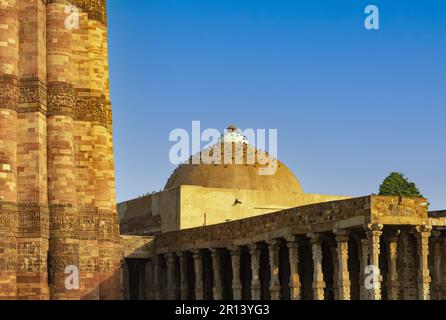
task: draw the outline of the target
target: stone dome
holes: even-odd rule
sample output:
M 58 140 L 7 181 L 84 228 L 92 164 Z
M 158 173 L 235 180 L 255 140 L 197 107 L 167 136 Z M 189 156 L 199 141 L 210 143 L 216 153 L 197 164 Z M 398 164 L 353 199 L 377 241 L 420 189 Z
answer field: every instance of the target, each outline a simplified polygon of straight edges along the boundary
M 222 136 L 218 144 L 196 155 L 208 154 L 212 156 L 215 150 L 220 150 L 222 160 L 215 163 L 206 164 L 199 161 L 198 164 L 192 164 L 192 156 L 188 163 L 180 165 L 173 173 L 167 182 L 165 189 L 175 188 L 183 185 L 198 186 L 210 188 L 239 189 L 258 190 L 285 193 L 303 193 L 302 187 L 297 179 L 291 171 L 281 162 L 277 159 L 277 169 L 274 174 L 266 175 L 259 174 L 259 169 L 268 167 L 261 155 L 255 148 L 249 145 L 248 141 L 245 137 L 238 133 L 236 127 L 228 127 L 229 132 Z M 227 153 L 232 147 L 232 160 L 230 164 L 225 164 L 224 157 L 225 153 Z M 239 155 L 239 161 L 235 160 L 237 154 L 241 155 L 241 152 L 237 153 L 236 148 L 241 151 L 243 147 L 243 161 Z M 220 143 L 220 149 L 214 148 Z M 257 156 L 252 157 L 253 153 Z M 254 160 L 247 160 L 255 158 Z

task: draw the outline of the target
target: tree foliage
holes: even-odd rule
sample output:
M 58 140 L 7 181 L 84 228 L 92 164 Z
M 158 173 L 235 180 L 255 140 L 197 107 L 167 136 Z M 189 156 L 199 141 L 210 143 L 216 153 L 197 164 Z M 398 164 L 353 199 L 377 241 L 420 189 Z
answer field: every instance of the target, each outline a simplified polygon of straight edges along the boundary
M 393 172 L 383 181 L 380 187 L 379 195 L 388 196 L 413 197 L 424 198 L 424 197 L 416 186 L 415 183 L 411 182 L 407 179 L 403 173 Z

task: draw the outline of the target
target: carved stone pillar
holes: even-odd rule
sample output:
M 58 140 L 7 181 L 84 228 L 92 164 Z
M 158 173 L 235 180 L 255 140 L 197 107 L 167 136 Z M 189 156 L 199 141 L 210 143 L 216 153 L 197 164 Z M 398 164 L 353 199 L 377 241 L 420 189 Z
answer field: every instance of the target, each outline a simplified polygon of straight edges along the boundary
M 194 250 L 193 253 L 194 264 L 195 278 L 195 299 L 198 300 L 203 300 L 204 298 L 204 293 L 203 272 L 203 253 L 199 250 Z
M 121 281 L 122 299 L 125 300 L 129 300 L 129 276 L 128 265 L 125 259 L 122 259 L 121 262 Z
M 146 300 L 146 289 L 145 284 L 146 286 L 145 277 L 145 273 L 146 269 L 147 261 L 143 260 L 140 260 L 136 262 L 137 266 L 138 276 L 138 300 L 141 301 Z
M 299 273 L 299 254 L 298 250 L 299 248 L 298 241 L 297 237 L 293 236 L 287 239 L 287 245 L 289 252 L 290 276 L 290 296 L 291 300 L 301 300 L 301 285 Z
M 350 290 L 351 286 L 350 276 L 348 266 L 349 235 L 347 231 L 337 231 L 336 234 L 337 249 L 338 271 L 338 278 L 337 276 L 338 284 L 338 300 L 350 300 L 351 298 Z
M 271 300 L 280 300 L 281 296 L 281 287 L 279 275 L 279 258 L 280 240 L 275 239 L 268 241 L 269 258 L 271 274 L 270 286 Z
M 443 261 L 441 264 L 442 284 L 443 284 L 441 288 L 441 298 L 442 300 L 446 300 L 446 260 L 445 262 L 446 256 L 446 238 L 443 234 L 442 239 L 442 244 L 441 248 L 442 248 L 441 252 L 442 260 Z
M 307 235 L 310 239 L 310 243 L 312 247 L 313 265 L 314 270 L 313 271 L 313 300 L 324 300 L 325 296 L 324 292 L 326 285 L 322 268 L 323 257 L 322 250 L 322 239 L 320 235 L 312 233 Z
M 181 276 L 180 285 L 180 299 L 183 300 L 188 300 L 189 298 L 189 285 L 187 275 L 188 262 L 187 261 L 187 254 L 184 252 L 178 252 L 177 255 L 179 259 L 180 265 L 180 278 Z
M 153 272 L 154 274 L 153 266 L 153 262 L 149 260 L 146 264 L 145 269 L 145 299 L 148 300 L 154 300 L 153 291 L 154 293 L 153 287 L 154 289 L 153 276 L 154 278 Z
M 213 274 L 213 299 L 216 300 L 222 300 L 223 298 L 222 282 L 221 271 L 221 259 L 220 250 L 218 249 L 211 249 L 212 258 Z
M 177 298 L 177 291 L 176 270 L 176 255 L 173 253 L 167 253 L 165 256 L 166 261 L 167 265 L 167 296 L 168 300 L 176 300 Z
M 258 245 L 259 244 L 252 244 L 248 247 L 250 252 L 251 260 L 251 269 L 252 273 L 251 288 L 251 299 L 254 300 L 260 300 L 261 298 L 261 293 L 260 270 L 260 249 Z
M 432 231 L 433 251 L 433 274 L 432 299 L 435 300 L 442 300 L 442 276 L 443 278 L 442 271 L 442 237 L 440 231 Z
M 399 296 L 400 284 L 398 277 L 397 265 L 398 251 L 398 241 L 399 231 L 391 235 L 388 239 L 388 269 L 387 282 L 388 300 L 399 300 Z
M 366 226 L 366 230 L 369 242 L 369 262 L 372 269 L 366 267 L 367 271 L 371 272 L 373 275 L 373 279 L 372 283 L 366 283 L 366 288 L 368 291 L 368 298 L 372 300 L 381 300 L 382 297 L 381 292 L 381 273 L 379 267 L 380 245 L 380 238 L 382 234 L 383 225 L 377 224 L 370 224 Z
M 360 300 L 365 300 L 369 299 L 368 291 L 365 286 L 366 276 L 365 271 L 367 267 L 369 264 L 369 243 L 368 239 L 358 239 L 358 246 L 360 249 L 360 270 L 359 274 L 360 274 L 359 280 L 360 296 Z
M 333 285 L 332 283 L 334 298 L 336 300 L 340 300 L 339 291 L 339 266 L 338 255 L 337 244 L 332 245 L 330 248 L 332 256 L 333 274 Z
M 161 272 L 162 274 L 161 265 L 161 259 L 159 256 L 155 256 L 153 260 L 154 274 L 154 299 L 157 300 L 161 300 L 161 290 L 162 286 L 161 282 L 162 277 Z
M 231 260 L 232 266 L 232 275 L 233 275 L 232 279 L 233 299 L 236 300 L 241 300 L 242 298 L 242 285 L 240 275 L 240 264 L 241 250 L 239 247 L 235 247 L 230 249 Z
M 415 234 L 417 241 L 417 250 L 419 262 L 418 263 L 419 270 L 418 271 L 418 280 L 417 278 L 418 286 L 418 300 L 430 300 L 430 287 L 431 279 L 429 269 L 428 259 L 429 253 L 429 240 L 431 233 L 432 227 L 424 225 L 415 228 Z

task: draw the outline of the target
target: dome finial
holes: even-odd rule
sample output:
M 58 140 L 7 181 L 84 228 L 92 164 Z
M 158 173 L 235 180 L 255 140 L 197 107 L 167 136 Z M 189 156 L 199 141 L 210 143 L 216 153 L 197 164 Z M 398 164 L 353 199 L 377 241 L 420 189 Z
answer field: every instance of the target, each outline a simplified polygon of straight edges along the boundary
M 238 129 L 235 125 L 231 125 L 226 129 L 230 132 L 237 132 L 238 130 Z

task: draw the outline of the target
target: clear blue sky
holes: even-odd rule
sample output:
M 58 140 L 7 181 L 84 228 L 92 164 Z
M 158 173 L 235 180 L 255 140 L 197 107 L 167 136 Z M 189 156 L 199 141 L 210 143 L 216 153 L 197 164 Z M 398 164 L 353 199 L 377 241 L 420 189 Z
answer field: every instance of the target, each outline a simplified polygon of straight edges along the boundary
M 279 158 L 291 168 L 302 184 L 305 192 L 361 196 L 377 192 L 380 182 L 392 171 L 402 171 L 415 182 L 432 204 L 431 209 L 446 209 L 446 1 L 426 1 L 393 0 L 378 1 L 348 0 L 144 0 L 108 0 L 109 38 L 118 202 L 152 191 L 162 189 L 173 168 L 168 159 L 171 143 L 167 138 L 173 128 L 190 129 L 192 120 L 200 120 L 203 127 L 223 130 L 229 123 L 244 128 L 277 128 L 279 132 Z M 380 9 L 380 31 L 369 31 L 364 28 L 364 7 L 375 3 Z

